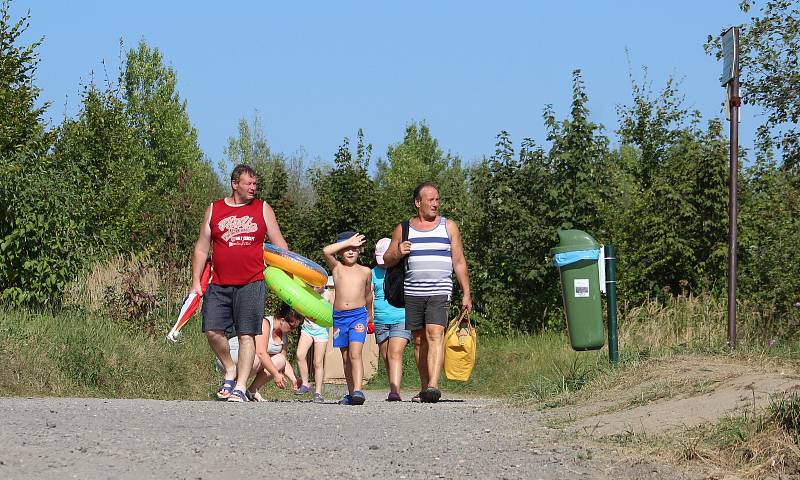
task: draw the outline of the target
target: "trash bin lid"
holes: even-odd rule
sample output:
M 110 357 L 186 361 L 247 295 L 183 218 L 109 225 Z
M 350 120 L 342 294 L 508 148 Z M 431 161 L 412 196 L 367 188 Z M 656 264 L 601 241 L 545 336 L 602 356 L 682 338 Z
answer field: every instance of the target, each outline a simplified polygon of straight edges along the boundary
M 580 230 L 571 229 L 569 230 L 558 230 L 559 244 L 550 250 L 551 255 L 561 253 L 574 251 L 598 249 L 600 245 L 592 236 L 585 232 Z

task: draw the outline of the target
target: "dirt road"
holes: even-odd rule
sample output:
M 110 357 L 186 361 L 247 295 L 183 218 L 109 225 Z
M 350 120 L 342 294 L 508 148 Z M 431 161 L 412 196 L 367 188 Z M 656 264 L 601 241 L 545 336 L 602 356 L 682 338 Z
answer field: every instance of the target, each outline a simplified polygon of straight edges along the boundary
M 398 478 L 403 479 L 460 478 L 554 479 L 577 478 L 681 479 L 690 477 L 667 467 L 628 457 L 621 452 L 597 448 L 545 426 L 539 413 L 509 408 L 493 401 L 480 399 L 453 400 L 446 397 L 439 404 L 386 403 L 383 392 L 369 392 L 365 406 L 353 407 L 297 401 L 238 404 L 215 402 L 41 398 L 0 398 L 0 478 L 17 479 L 81 478 L 155 478 L 208 479 L 263 478 L 322 479 Z

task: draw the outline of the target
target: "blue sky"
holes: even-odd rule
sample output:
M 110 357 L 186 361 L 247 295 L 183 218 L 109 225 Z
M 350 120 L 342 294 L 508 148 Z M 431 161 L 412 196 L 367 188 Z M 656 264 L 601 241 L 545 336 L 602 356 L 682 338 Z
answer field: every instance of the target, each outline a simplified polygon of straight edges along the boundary
M 702 50 L 707 35 L 745 20 L 736 0 L 617 1 L 527 2 L 417 1 L 268 2 L 154 1 L 119 2 L 78 0 L 60 1 L 12 0 L 12 15 L 17 18 L 29 9 L 32 17 L 26 41 L 44 36 L 36 79 L 43 100 L 53 102 L 47 117 L 54 123 L 79 111 L 81 84 L 116 78 L 122 38 L 127 50 L 143 39 L 161 51 L 178 76 L 178 87 L 206 155 L 215 163 L 222 158 L 227 138 L 236 134 L 239 118 L 250 118 L 257 111 L 272 150 L 291 155 L 301 152 L 309 160 L 331 161 L 344 136 L 353 139 L 360 127 L 374 147 L 373 158 L 386 157 L 386 146 L 401 141 L 406 123 L 425 120 L 441 147 L 469 162 L 494 152 L 495 135 L 502 130 L 509 131 L 516 145 L 524 136 L 545 143 L 542 108 L 551 103 L 559 119 L 568 115 L 572 70 L 581 68 L 589 96 L 592 119 L 613 132 L 617 127 L 617 106 L 631 101 L 629 60 L 637 79 L 644 65 L 657 92 L 671 75 L 680 80 L 687 107 L 700 110 L 705 118 L 723 118 L 724 89 L 718 83 L 722 64 Z M 750 148 L 759 118 L 745 107 L 740 131 L 742 146 Z

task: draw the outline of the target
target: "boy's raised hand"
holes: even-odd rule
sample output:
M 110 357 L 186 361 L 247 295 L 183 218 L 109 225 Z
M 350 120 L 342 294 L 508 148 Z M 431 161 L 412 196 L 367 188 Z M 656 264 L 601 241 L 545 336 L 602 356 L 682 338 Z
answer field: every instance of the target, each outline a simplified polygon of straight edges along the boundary
M 366 239 L 364 235 L 359 233 L 357 233 L 345 241 L 346 246 L 351 247 L 356 247 L 356 248 L 361 246 L 365 243 Z

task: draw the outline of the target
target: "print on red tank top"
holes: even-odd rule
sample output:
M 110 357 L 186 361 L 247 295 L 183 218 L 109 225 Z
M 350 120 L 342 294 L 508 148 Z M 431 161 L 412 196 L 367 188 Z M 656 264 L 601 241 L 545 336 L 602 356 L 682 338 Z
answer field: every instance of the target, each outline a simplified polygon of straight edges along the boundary
M 219 285 L 244 285 L 263 279 L 263 244 L 266 237 L 266 226 L 263 215 L 263 201 L 256 199 L 245 205 L 231 206 L 222 199 L 214 202 L 210 221 L 211 233 L 213 274 L 212 283 Z

